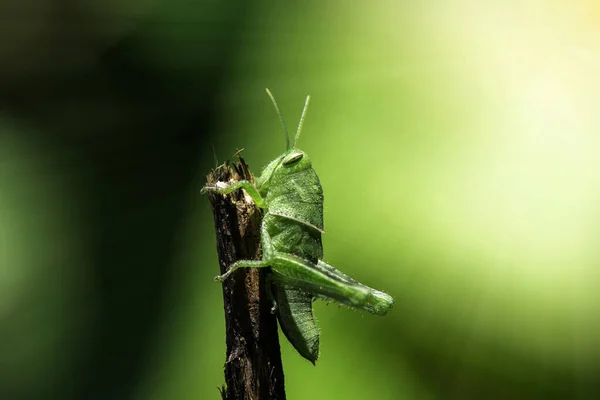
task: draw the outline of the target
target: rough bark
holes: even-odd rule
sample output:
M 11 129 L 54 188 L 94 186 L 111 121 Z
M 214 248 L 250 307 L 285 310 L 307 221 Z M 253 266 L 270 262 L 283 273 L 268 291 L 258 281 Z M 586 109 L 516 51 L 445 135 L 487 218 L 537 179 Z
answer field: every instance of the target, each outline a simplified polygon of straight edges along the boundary
M 279 345 L 276 317 L 270 311 L 272 305 L 266 293 L 265 278 L 265 269 L 245 268 L 235 272 L 223 282 L 223 293 L 226 328 L 226 338 L 225 387 L 221 391 L 223 399 L 230 400 L 285 399 L 284 378 Z M 209 192 L 209 198 L 212 204 L 217 242 L 217 247 L 221 275 L 235 261 L 241 259 L 260 259 L 260 226 L 262 218 L 261 211 L 244 191 L 239 190 L 226 196 Z M 239 161 L 222 165 L 210 173 L 207 178 L 207 186 L 214 186 L 217 181 L 226 182 L 243 179 L 252 181 L 253 177 L 243 159 L 239 156 Z

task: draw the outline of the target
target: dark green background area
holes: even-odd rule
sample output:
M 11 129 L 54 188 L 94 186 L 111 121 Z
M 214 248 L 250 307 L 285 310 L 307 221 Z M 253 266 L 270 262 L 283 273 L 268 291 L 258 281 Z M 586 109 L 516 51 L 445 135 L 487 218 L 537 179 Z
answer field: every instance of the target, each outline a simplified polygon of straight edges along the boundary
M 241 2 L 144 0 L 103 2 L 9 0 L 0 4 L 0 184 L 0 399 L 218 399 L 226 353 L 221 286 L 212 279 L 219 272 L 209 201 L 198 193 L 217 155 L 222 162 L 240 148 L 254 173 L 285 150 L 285 141 L 264 87 L 273 90 L 291 132 L 295 129 L 306 94 L 313 96 L 298 146 L 309 154 L 325 191 L 325 260 L 363 283 L 394 295 L 396 307 L 383 318 L 317 302 L 314 307 L 321 331 L 321 355 L 316 367 L 300 357 L 282 336 L 281 344 L 288 399 L 363 399 L 596 398 L 600 368 L 598 260 L 600 174 L 597 104 L 600 98 L 596 48 L 599 13 L 582 2 L 569 6 L 550 4 L 541 11 L 532 1 L 479 7 L 477 2 L 446 1 L 436 5 L 405 2 L 350 4 L 346 2 Z

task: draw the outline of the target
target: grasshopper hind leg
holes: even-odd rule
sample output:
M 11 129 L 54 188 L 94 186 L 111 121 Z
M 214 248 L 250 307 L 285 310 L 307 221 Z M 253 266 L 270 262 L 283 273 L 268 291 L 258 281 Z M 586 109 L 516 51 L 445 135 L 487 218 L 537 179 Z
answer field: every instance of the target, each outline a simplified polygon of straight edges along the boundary
M 276 279 L 282 284 L 298 287 L 321 298 L 332 300 L 355 309 L 360 309 L 378 315 L 385 315 L 393 305 L 393 300 L 391 296 L 361 284 L 319 259 L 316 264 L 294 255 L 276 252 L 271 262 L 271 268 L 276 275 Z

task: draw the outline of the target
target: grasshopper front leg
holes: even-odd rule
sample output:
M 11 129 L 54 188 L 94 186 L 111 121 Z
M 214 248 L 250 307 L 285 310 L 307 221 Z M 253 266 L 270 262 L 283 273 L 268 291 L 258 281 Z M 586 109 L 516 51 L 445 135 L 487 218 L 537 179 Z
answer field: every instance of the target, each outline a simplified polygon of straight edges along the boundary
M 217 186 L 206 186 L 201 189 L 201 193 L 205 193 L 209 191 L 213 191 L 220 194 L 228 194 L 233 192 L 239 189 L 244 189 L 253 200 L 257 206 L 263 209 L 267 207 L 264 198 L 260 194 L 256 187 L 249 181 L 245 180 L 241 180 L 231 184 L 226 183 L 222 182 L 217 182 Z

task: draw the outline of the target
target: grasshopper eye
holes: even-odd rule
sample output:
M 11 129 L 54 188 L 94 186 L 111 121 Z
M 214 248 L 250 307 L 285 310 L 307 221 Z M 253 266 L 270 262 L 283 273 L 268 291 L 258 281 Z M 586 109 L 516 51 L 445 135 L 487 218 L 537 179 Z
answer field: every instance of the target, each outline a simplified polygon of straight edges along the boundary
M 283 165 L 290 165 L 298 161 L 303 158 L 304 153 L 302 152 L 295 152 L 293 153 L 288 155 L 282 162 Z

